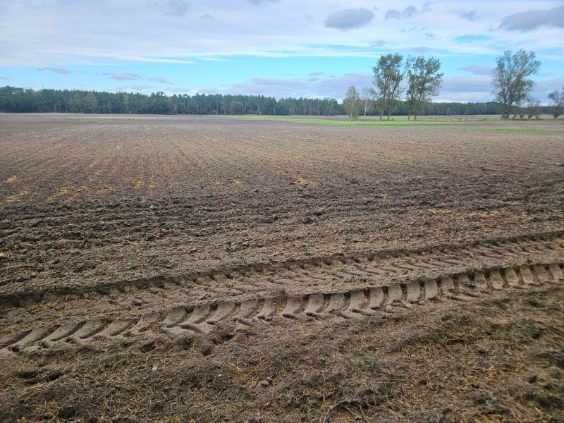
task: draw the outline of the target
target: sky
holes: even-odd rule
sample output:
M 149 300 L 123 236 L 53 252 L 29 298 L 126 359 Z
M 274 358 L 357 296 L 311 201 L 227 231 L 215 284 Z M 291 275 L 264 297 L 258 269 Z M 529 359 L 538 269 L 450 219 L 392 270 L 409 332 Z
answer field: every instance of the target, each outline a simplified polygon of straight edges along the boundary
M 463 1 L 429 0 L 385 1 L 377 0 L 0 0 L 0 84 L 30 88 L 60 88 L 151 93 L 158 91 L 170 94 L 218 93 L 342 98 L 348 86 L 354 85 L 364 94 L 372 85 L 372 68 L 380 55 L 398 52 L 406 57 L 421 55 L 439 57 L 445 77 L 441 90 L 435 101 L 486 101 L 494 98 L 491 83 L 495 59 L 506 50 L 533 49 L 542 63 L 532 96 L 544 103 L 549 92 L 564 87 L 564 0 L 469 0 Z

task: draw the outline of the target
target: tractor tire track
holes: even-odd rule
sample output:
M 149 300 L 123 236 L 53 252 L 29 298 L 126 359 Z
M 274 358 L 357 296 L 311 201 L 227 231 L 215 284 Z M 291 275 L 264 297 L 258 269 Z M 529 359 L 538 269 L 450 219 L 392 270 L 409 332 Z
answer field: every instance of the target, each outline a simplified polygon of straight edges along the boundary
M 461 272 L 446 272 L 432 279 L 420 277 L 380 286 L 336 292 L 322 291 L 299 295 L 289 295 L 282 293 L 272 296 L 251 298 L 243 301 L 216 301 L 199 304 L 184 304 L 158 312 L 150 312 L 140 317 L 94 318 L 76 322 L 69 321 L 61 324 L 41 326 L 0 338 L 0 357 L 8 357 L 18 354 L 42 353 L 90 345 L 94 347 L 110 343 L 120 343 L 128 345 L 147 341 L 158 336 L 166 336 L 172 339 L 180 337 L 209 336 L 220 329 L 234 334 L 239 331 L 255 331 L 268 330 L 268 325 L 274 325 L 282 321 L 298 323 L 309 319 L 330 320 L 341 319 L 385 318 L 399 312 L 405 312 L 424 303 L 440 304 L 446 301 L 469 301 L 479 299 L 487 299 L 497 291 L 513 292 L 564 283 L 564 259 L 553 261 L 540 261 L 523 265 L 511 265 L 471 269 Z

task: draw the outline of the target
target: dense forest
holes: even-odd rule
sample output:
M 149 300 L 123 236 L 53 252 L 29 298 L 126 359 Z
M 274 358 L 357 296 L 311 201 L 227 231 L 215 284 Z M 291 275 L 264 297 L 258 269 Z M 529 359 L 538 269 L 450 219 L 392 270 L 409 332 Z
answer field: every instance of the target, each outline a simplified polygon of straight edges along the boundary
M 55 90 L 51 89 L 33 90 L 6 86 L 0 89 L 0 112 L 33 113 L 104 113 L 147 114 L 210 114 L 227 115 L 248 114 L 277 115 L 340 115 L 346 113 L 343 104 L 334 99 L 286 98 L 279 99 L 264 96 L 207 94 L 167 96 L 163 93 L 155 93 L 148 95 L 137 93 L 118 93 L 72 90 Z M 485 103 L 425 103 L 421 114 L 434 115 L 455 115 L 498 114 L 502 113 L 502 106 L 494 101 Z M 378 115 L 379 111 L 373 101 L 365 100 L 361 109 L 361 115 Z M 408 106 L 406 102 L 398 101 L 395 105 L 394 115 L 408 115 Z

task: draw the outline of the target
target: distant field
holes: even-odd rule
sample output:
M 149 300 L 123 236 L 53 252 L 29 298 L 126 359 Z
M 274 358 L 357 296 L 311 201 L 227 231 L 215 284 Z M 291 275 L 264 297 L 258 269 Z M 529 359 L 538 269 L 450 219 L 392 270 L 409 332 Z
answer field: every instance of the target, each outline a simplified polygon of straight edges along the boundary
M 503 121 L 499 115 L 439 116 L 418 116 L 416 120 L 410 119 L 406 116 L 393 116 L 391 120 L 381 119 L 376 116 L 359 117 L 357 120 L 352 120 L 345 116 L 331 117 L 301 116 L 267 116 L 247 115 L 240 117 L 231 116 L 232 119 L 264 120 L 281 121 L 285 122 L 332 126 L 373 127 L 383 127 L 441 125 L 467 125 L 471 123 L 490 124 L 499 124 L 503 122 L 509 123 L 515 130 L 524 125 L 540 124 L 543 128 L 552 124 L 560 125 L 564 124 L 564 117 L 554 120 L 552 116 L 542 115 L 540 120 L 532 119 L 522 119 Z

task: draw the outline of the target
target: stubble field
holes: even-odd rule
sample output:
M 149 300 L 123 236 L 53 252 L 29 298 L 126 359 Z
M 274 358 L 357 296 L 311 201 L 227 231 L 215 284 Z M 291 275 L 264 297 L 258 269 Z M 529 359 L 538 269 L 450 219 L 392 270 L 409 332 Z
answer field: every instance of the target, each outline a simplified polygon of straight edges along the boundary
M 563 122 L 431 121 L 410 125 L 321 125 L 317 122 L 203 117 L 0 115 L 0 363 L 8 370 L 0 386 L 0 421 L 21 419 L 155 421 L 505 421 L 556 421 L 563 416 L 564 300 L 564 127 Z

